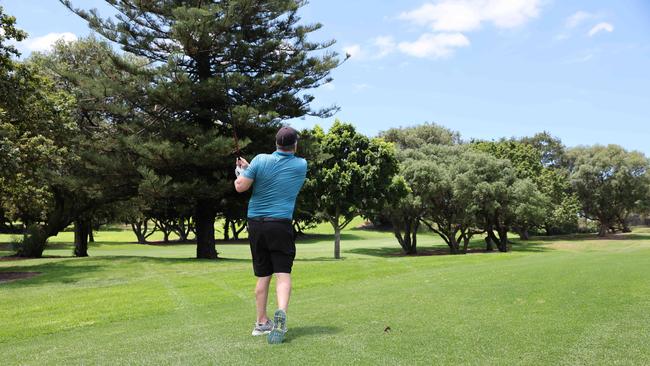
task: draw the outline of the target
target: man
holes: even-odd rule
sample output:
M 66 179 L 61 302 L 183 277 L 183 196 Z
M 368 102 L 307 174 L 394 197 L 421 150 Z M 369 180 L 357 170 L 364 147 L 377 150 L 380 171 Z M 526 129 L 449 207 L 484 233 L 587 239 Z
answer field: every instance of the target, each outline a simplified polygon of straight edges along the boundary
M 248 230 L 254 273 L 258 278 L 255 290 L 257 317 L 252 336 L 268 334 L 268 343 L 273 344 L 282 343 L 286 332 L 287 310 L 291 289 L 291 271 L 296 251 L 292 223 L 293 213 L 297 196 L 305 180 L 307 169 L 307 162 L 303 159 L 295 156 L 298 139 L 297 131 L 289 127 L 282 127 L 276 134 L 276 151 L 272 154 L 259 154 L 249 163 L 242 158 L 237 159 L 236 173 L 238 177 L 234 183 L 237 192 L 244 192 L 252 187 L 253 191 L 248 208 Z M 276 290 L 278 309 L 275 313 L 273 322 L 268 318 L 266 310 L 270 281 L 274 273 L 276 278 Z

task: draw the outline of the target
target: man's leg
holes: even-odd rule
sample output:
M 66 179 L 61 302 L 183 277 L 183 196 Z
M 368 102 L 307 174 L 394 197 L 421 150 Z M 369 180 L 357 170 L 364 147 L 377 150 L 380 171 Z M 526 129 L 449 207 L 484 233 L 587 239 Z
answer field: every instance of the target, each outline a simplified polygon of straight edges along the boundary
M 287 312 L 291 291 L 291 273 L 276 273 L 276 289 L 278 308 L 286 312 Z
M 268 321 L 267 310 L 267 304 L 269 288 L 271 276 L 264 277 L 260 277 L 258 278 L 255 290 L 256 303 L 257 315 L 257 324 L 264 324 Z

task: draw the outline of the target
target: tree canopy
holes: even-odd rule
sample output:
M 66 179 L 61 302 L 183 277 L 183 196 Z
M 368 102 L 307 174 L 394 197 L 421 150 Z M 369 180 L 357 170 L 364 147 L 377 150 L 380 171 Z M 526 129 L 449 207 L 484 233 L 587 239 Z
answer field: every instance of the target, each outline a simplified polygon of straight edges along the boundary
M 197 258 L 216 258 L 214 223 L 224 199 L 232 194 L 232 162 L 238 154 L 254 155 L 273 148 L 273 134 L 283 120 L 308 115 L 329 116 L 337 107 L 315 110 L 310 107 L 314 97 L 307 92 L 330 81 L 329 73 L 340 63 L 337 53 L 326 51 L 335 41 L 313 42 L 308 39 L 309 35 L 321 28 L 320 24 L 305 25 L 300 23 L 299 10 L 307 3 L 303 1 L 247 1 L 241 0 L 219 1 L 153 2 L 108 1 L 117 12 L 115 18 L 102 18 L 95 12 L 75 8 L 70 0 L 61 0 L 64 4 L 88 22 L 92 29 L 122 47 L 124 51 L 149 60 L 149 66 L 136 68 L 120 64 L 125 71 L 135 76 L 149 78 L 149 85 L 143 93 L 127 94 L 128 84 L 124 87 L 128 100 L 144 117 L 135 121 L 139 134 L 132 139 L 132 146 L 140 158 L 141 172 L 144 178 L 141 188 L 155 187 L 163 198 L 188 201 L 194 208 L 193 215 L 196 227 Z

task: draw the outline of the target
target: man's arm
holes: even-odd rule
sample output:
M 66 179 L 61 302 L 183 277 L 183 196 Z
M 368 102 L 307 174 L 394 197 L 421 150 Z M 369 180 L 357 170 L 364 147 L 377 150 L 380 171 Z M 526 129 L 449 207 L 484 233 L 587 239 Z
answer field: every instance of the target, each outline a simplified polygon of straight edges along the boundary
M 240 175 L 234 182 L 235 188 L 238 193 L 242 193 L 245 192 L 250 189 L 254 181 L 254 180 L 245 177 Z
M 238 193 L 242 193 L 250 189 L 254 181 L 255 180 L 244 176 L 243 172 L 249 168 L 250 164 L 243 158 L 238 158 L 236 162 L 237 167 L 241 172 L 237 178 L 234 183 L 235 188 Z

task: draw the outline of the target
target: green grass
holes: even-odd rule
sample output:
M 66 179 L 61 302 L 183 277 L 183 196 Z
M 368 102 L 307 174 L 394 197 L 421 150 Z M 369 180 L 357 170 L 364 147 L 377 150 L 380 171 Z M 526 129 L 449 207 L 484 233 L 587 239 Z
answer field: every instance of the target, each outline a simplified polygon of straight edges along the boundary
M 298 244 L 298 254 L 294 269 L 294 290 L 289 313 L 289 332 L 286 344 L 270 347 L 263 338 L 250 337 L 254 317 L 253 279 L 247 244 L 218 245 L 223 261 L 192 260 L 194 245 L 147 246 L 132 244 L 133 236 L 129 231 L 108 231 L 96 233 L 97 244 L 91 245 L 89 258 L 69 258 L 71 234 L 67 232 L 54 239 L 44 255 L 61 257 L 0 262 L 0 271 L 42 271 L 42 275 L 29 279 L 0 284 L 0 352 L 2 365 L 27 364 L 227 364 L 318 364 L 335 365 L 358 364 L 489 364 L 572 364 L 650 364 L 650 229 L 638 229 L 632 234 L 605 241 L 586 235 L 532 241 L 516 245 L 513 253 L 475 254 L 463 256 L 398 257 L 398 245 L 389 233 L 347 229 L 342 246 L 344 260 L 332 261 L 332 237 L 326 227 L 319 227 L 315 236 Z M 431 235 L 421 235 L 420 244 L 424 249 L 442 244 Z M 0 236 L 0 242 L 10 242 L 10 236 Z

